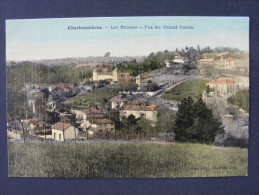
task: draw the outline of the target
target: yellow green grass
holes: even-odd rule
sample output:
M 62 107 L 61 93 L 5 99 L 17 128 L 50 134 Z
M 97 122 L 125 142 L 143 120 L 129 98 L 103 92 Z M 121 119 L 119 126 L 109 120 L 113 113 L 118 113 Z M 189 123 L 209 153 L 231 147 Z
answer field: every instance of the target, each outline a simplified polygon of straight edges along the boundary
M 181 100 L 190 96 L 195 100 L 197 100 L 205 89 L 206 89 L 206 83 L 209 82 L 203 79 L 197 79 L 195 80 L 188 81 L 182 84 L 177 86 L 171 90 L 165 93 L 165 94 L 163 97 L 163 99 L 168 100 L 172 100 L 181 101 Z
M 74 98 L 70 100 L 67 101 L 67 104 L 75 106 L 98 106 L 103 105 L 111 98 L 117 95 L 118 95 L 119 91 L 118 89 L 101 89 L 87 94 L 81 97 Z
M 216 148 L 212 146 L 199 144 L 179 143 L 160 144 L 150 143 L 56 143 L 10 143 L 8 145 L 9 167 L 9 176 L 14 177 L 51 177 L 74 178 L 87 178 L 91 177 L 102 178 L 161 178 L 184 177 L 210 177 L 233 176 L 243 176 L 247 175 L 248 154 L 248 149 L 230 148 Z

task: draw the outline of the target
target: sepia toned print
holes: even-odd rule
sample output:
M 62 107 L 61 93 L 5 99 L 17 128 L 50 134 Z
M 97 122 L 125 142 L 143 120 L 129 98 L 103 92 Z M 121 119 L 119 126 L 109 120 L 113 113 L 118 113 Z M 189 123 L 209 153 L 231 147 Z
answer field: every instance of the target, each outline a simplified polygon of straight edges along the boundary
M 100 178 L 159 178 L 247 176 L 249 127 L 249 19 L 245 17 L 100 17 L 96 18 L 36 19 L 6 20 L 7 115 L 9 177 Z

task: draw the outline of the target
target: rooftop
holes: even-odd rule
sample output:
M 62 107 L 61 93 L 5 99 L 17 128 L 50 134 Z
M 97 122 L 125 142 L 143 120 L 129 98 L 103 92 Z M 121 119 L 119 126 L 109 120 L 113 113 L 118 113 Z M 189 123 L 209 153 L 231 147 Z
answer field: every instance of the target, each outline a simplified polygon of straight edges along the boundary
M 129 104 L 122 107 L 124 108 L 121 109 L 126 110 L 130 110 L 145 111 L 159 111 L 159 107 L 156 105 L 143 106 L 137 105 L 133 105 Z
M 94 69 L 94 72 L 112 72 L 113 70 L 109 68 L 98 68 Z
M 228 58 L 228 59 L 225 60 L 227 61 L 234 61 L 236 60 L 232 58 Z
M 219 57 L 226 55 L 229 55 L 229 52 L 222 52 L 217 55 Z
M 228 79 L 215 79 L 217 80 L 213 80 L 208 83 L 209 84 L 224 84 L 222 85 L 231 84 L 237 84 L 234 80 Z
M 119 97 L 114 97 L 109 100 L 111 102 L 124 102 L 124 100 Z
M 84 113 L 87 114 L 100 114 L 104 113 L 100 110 L 94 108 L 91 108 L 83 110 Z
M 97 124 L 106 124 L 113 123 L 115 122 L 106 118 L 99 118 L 101 119 L 96 119 L 95 122 Z
M 71 126 L 71 124 L 59 122 L 55 124 L 52 128 L 53 129 L 64 131 L 65 130 L 69 127 Z

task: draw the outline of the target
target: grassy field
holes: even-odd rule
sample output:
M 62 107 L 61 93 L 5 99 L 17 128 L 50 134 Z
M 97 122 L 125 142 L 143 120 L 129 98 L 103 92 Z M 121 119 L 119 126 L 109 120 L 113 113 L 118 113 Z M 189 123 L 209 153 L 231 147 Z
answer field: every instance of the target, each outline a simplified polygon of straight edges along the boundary
M 118 89 L 99 89 L 101 90 L 94 91 L 85 95 L 85 96 L 80 97 L 72 99 L 67 101 L 67 104 L 77 106 L 97 106 L 104 105 L 106 101 L 107 101 L 111 98 L 117 95 L 119 91 Z
M 124 144 L 114 143 L 92 143 L 88 144 L 82 143 L 14 143 L 10 142 L 8 145 L 9 169 L 9 176 L 14 177 L 51 177 L 74 178 L 133 178 L 160 178 L 183 177 L 209 177 L 232 176 L 247 176 L 248 153 L 248 149 L 230 148 L 216 148 L 212 146 L 199 144 L 166 143 L 162 144 L 148 143 L 128 143 Z
M 197 100 L 201 94 L 206 88 L 206 85 L 207 81 L 202 79 L 198 79 L 196 80 L 188 81 L 182 84 L 177 86 L 171 90 L 165 93 L 165 94 L 163 97 L 163 99 L 168 100 L 172 100 L 181 101 L 182 99 L 187 97 L 190 96 L 195 100 Z

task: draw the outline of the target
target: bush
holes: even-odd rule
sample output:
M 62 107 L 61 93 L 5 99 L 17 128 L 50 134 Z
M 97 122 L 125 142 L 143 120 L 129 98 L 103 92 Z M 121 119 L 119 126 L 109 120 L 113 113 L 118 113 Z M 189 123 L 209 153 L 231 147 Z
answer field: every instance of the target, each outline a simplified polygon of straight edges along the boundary
M 232 97 L 229 101 L 233 104 L 238 106 L 247 112 L 249 112 L 249 90 L 244 90 L 237 92 L 234 97 Z

